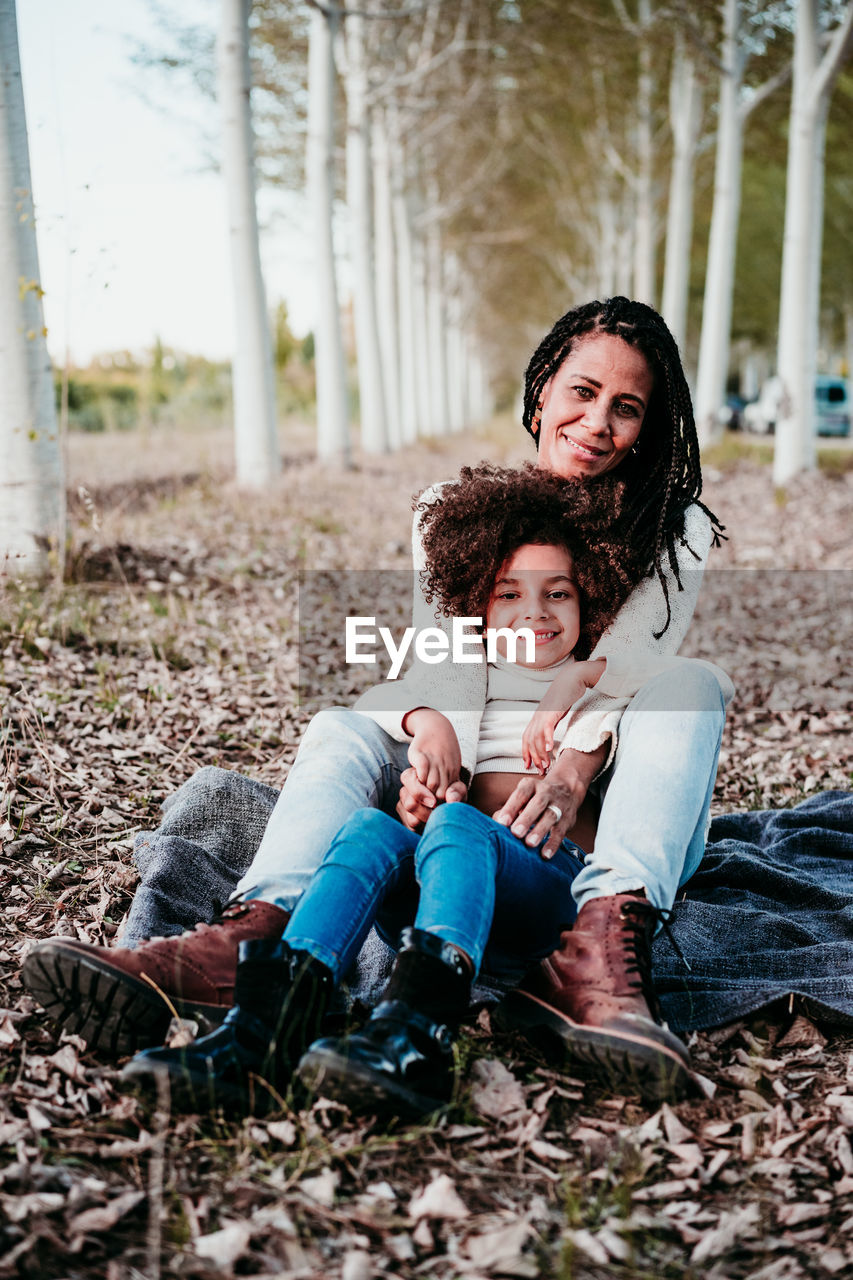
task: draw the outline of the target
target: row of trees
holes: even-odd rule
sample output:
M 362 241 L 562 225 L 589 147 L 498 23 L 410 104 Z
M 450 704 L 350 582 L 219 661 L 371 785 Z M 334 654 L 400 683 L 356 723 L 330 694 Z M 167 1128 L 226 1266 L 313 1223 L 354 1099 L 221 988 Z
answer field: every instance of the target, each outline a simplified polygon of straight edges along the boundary
M 352 270 L 362 447 L 371 452 L 397 447 L 424 433 L 451 430 L 487 411 L 490 387 L 515 387 L 527 353 L 550 319 L 584 297 L 629 293 L 661 307 L 695 370 L 697 418 L 703 440 L 713 436 L 729 373 L 731 332 L 740 310 L 755 325 L 756 299 L 772 295 L 766 280 L 779 273 L 780 303 L 765 302 L 764 331 L 778 330 L 777 365 L 786 390 L 777 438 L 775 478 L 782 484 L 813 460 L 812 389 L 821 319 L 821 233 L 828 222 L 835 256 L 827 297 L 853 321 L 853 265 L 849 244 L 852 81 L 842 78 L 840 126 L 830 118 L 829 101 L 853 43 L 853 0 L 674 0 L 580 0 L 570 8 L 554 0 L 310 0 L 219 0 L 218 89 L 223 121 L 222 168 L 229 204 L 238 342 L 233 361 L 238 478 L 249 486 L 266 483 L 277 470 L 269 329 L 261 275 L 255 202 L 256 146 L 262 179 L 305 185 L 314 242 L 319 456 L 346 464 L 351 453 L 334 239 L 340 208 L 345 208 Z M 35 241 L 16 204 L 29 193 L 23 106 L 14 93 L 14 0 L 0 0 L 3 23 L 5 166 L 3 173 L 8 260 L 22 282 L 18 311 L 5 317 L 33 387 L 47 367 L 41 332 Z M 784 244 L 773 250 L 774 192 L 784 213 Z M 56 437 L 49 425 L 18 428 L 33 443 Z M 739 227 L 758 247 L 735 263 Z M 4 415 L 5 421 L 35 423 L 35 408 Z M 829 180 L 824 218 L 825 140 L 830 129 Z M 741 211 L 742 178 L 759 194 Z M 29 516 L 10 520 L 10 530 L 36 527 Z M 41 470 L 55 487 L 57 471 L 52 462 Z M 62 518 L 54 502 L 48 523 Z
M 763 144 L 781 172 L 787 148 L 784 243 L 773 266 L 782 287 L 770 326 L 778 335 L 776 363 L 785 383 L 774 474 L 779 484 L 814 462 L 813 393 L 819 330 L 825 145 L 831 93 L 853 45 L 853 2 L 796 0 L 768 5 L 751 0 L 665 5 L 658 0 L 584 0 L 569 11 L 556 0 L 424 0 L 415 6 L 363 0 L 359 4 L 315 3 L 297 11 L 268 0 L 256 6 L 255 40 L 264 51 L 267 83 L 294 99 L 299 47 L 307 37 L 307 189 L 322 310 L 316 334 L 322 398 L 318 406 L 318 447 L 323 457 L 346 456 L 347 444 L 333 244 L 336 160 L 342 148 L 334 123 L 336 65 L 345 103 L 345 201 L 349 225 L 364 448 L 382 450 L 464 418 L 463 371 L 482 365 L 515 378 L 546 317 L 585 297 L 626 292 L 660 307 L 688 357 L 694 352 L 697 423 L 705 443 L 715 435 L 730 368 L 745 135 L 763 117 Z M 853 264 L 848 242 L 832 275 L 841 311 L 853 318 Z M 850 188 L 839 181 L 830 194 L 835 216 L 851 210 Z M 747 210 L 750 224 L 772 219 L 768 207 Z M 692 298 L 699 302 L 692 336 L 687 330 Z M 697 263 L 705 262 L 704 287 L 695 283 Z M 741 258 L 740 276 L 751 283 L 750 263 Z M 693 230 L 696 206 L 710 211 Z

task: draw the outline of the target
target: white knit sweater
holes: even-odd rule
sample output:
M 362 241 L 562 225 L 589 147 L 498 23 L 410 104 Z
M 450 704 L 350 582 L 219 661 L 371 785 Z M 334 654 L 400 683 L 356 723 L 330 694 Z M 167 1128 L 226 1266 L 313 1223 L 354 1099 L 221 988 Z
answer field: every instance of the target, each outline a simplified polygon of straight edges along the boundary
M 550 684 L 573 659 L 569 657 L 547 668 L 527 668 L 499 657 L 487 665 L 487 695 L 478 738 L 475 773 L 536 773 L 535 768 L 526 769 L 520 753 L 523 733 Z M 612 699 L 630 699 L 648 680 L 668 672 L 675 674 L 678 667 L 692 662 L 708 669 L 717 677 L 726 704 L 734 694 L 734 687 L 725 672 L 714 664 L 696 659 L 638 654 L 630 661 L 619 655 L 609 661 L 595 688 L 601 694 Z M 559 751 L 566 734 L 571 712 L 555 726 L 554 741 Z
M 591 656 L 607 658 L 611 672 L 629 672 L 641 659 L 676 655 L 694 613 L 702 575 L 712 541 L 711 521 L 696 503 L 686 510 L 684 544 L 678 544 L 676 557 L 683 588 L 680 592 L 667 559 L 662 562 L 669 592 L 671 621 L 661 638 L 654 637 L 666 622 L 666 605 L 658 575 L 645 579 L 634 588 Z M 399 742 L 411 739 L 402 729 L 405 713 L 419 706 L 429 706 L 446 714 L 458 736 L 463 766 L 472 774 L 477 764 L 477 746 L 487 693 L 487 663 L 456 664 L 448 660 L 435 665 L 416 664 L 400 681 L 386 682 L 369 690 L 356 702 L 355 709 L 371 717 Z M 630 691 L 606 692 L 598 685 L 591 689 L 572 707 L 559 750 L 570 748 L 589 753 L 610 739 L 607 766 L 615 753 L 619 720 L 636 687 L 629 679 Z M 413 624 L 417 630 L 437 626 L 450 633 L 450 621 L 437 614 L 434 605 L 428 605 L 417 582 L 414 595 Z M 426 565 L 416 512 L 412 538 L 413 564 L 416 576 Z M 440 486 L 435 486 L 423 496 L 428 501 L 436 496 Z

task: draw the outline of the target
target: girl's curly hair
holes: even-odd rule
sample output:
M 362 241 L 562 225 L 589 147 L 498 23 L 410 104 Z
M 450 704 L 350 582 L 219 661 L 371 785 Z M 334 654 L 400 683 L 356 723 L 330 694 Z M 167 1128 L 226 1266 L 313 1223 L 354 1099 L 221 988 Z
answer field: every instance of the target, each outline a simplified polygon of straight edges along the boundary
M 582 596 L 580 637 L 574 652 L 579 659 L 587 657 L 641 575 L 625 547 L 612 536 L 623 498 L 624 483 L 606 477 L 595 486 L 560 477 L 529 464 L 517 470 L 483 463 L 476 467 L 463 467 L 458 480 L 443 485 L 433 499 L 414 501 L 427 564 L 420 577 L 427 602 L 436 602 L 444 616 L 485 616 L 497 573 L 510 555 L 526 543 L 565 546 L 572 555 L 575 579 Z

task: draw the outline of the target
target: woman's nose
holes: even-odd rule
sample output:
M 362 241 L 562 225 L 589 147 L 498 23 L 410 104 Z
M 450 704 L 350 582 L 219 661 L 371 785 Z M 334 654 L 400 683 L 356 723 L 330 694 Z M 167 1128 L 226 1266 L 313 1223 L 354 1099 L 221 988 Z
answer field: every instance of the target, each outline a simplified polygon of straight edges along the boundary
M 603 397 L 598 397 L 594 400 L 587 401 L 583 417 L 584 423 L 589 431 L 599 434 L 610 433 L 610 413 L 608 404 Z

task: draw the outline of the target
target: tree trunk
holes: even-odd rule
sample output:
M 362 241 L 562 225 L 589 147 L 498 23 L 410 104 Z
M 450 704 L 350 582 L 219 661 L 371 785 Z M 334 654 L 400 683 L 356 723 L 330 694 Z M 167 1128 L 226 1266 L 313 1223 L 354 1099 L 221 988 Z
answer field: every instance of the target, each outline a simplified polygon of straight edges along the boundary
M 347 203 L 350 217 L 353 276 L 353 297 L 358 371 L 362 448 L 369 453 L 382 453 L 388 449 L 388 434 L 378 326 L 373 255 L 373 234 L 370 171 L 366 52 L 363 12 L 351 11 L 346 16 L 345 28 L 346 48 L 347 148 Z
M 315 352 L 318 458 L 344 466 L 350 466 L 351 457 L 346 370 L 341 329 L 333 235 L 334 207 L 333 159 L 334 155 L 334 61 L 333 46 L 337 19 L 332 9 L 325 13 L 316 7 L 312 9 L 309 44 L 309 91 L 306 160 L 307 191 L 314 246 L 314 267 L 317 295 L 317 316 L 315 330 Z
M 442 252 L 440 228 L 434 220 L 427 226 L 425 239 L 426 269 L 427 328 L 429 354 L 430 382 L 429 388 L 431 433 L 439 435 L 449 432 L 449 416 L 447 378 L 446 325 Z M 437 195 L 430 200 L 434 208 L 437 203 Z
M 410 443 L 417 439 L 419 424 L 417 386 L 417 351 L 416 338 L 414 261 L 408 200 L 405 189 L 405 170 L 402 150 L 395 136 L 393 146 L 392 185 L 392 204 L 396 247 L 398 332 L 400 359 L 400 394 L 401 434 L 403 442 Z
M 637 102 L 637 166 L 634 256 L 634 297 L 639 300 L 655 306 L 655 251 L 654 158 L 653 85 L 651 35 L 652 10 L 650 0 L 639 0 L 638 13 L 638 48 L 639 68 Z
M 413 310 L 415 369 L 415 387 L 418 425 L 421 435 L 432 435 L 434 430 L 431 414 L 430 385 L 433 372 L 430 363 L 428 332 L 426 273 L 426 256 L 423 238 L 415 225 L 411 225 L 413 275 Z
M 399 327 L 397 311 L 395 249 L 392 207 L 390 155 L 384 112 L 381 108 L 373 111 L 371 121 L 373 175 L 377 313 L 387 416 L 389 446 L 395 449 L 403 442 L 399 378 Z
M 696 75 L 693 59 L 685 52 L 683 37 L 677 37 L 673 61 L 670 90 L 670 122 L 673 139 L 673 155 L 668 210 L 665 267 L 662 303 L 662 313 L 679 346 L 683 350 L 686 338 L 686 328 L 693 212 L 693 190 L 695 159 L 701 113 L 701 90 Z
M 223 122 L 222 174 L 227 194 L 235 326 L 233 381 L 236 470 L 238 483 L 255 489 L 268 485 L 280 471 L 276 421 L 272 351 L 261 267 L 256 202 L 250 94 L 251 80 L 248 44 L 250 0 L 222 0 L 218 48 L 218 89 Z
M 703 307 L 696 395 L 696 420 L 700 443 L 707 444 L 718 431 L 718 412 L 724 403 L 729 355 L 736 247 L 740 201 L 743 128 L 739 101 L 743 67 L 743 54 L 739 46 L 740 0 L 723 0 L 724 28 L 721 52 L 722 69 L 720 83 L 714 192 Z
M 0 0 L 0 263 L 5 284 L 0 312 L 0 557 L 0 578 L 40 575 L 49 569 L 51 553 L 62 556 L 65 536 L 65 490 L 61 448 L 56 416 L 52 374 L 46 345 L 24 103 L 18 49 L 15 0 Z
M 774 458 L 774 484 L 783 486 L 798 472 L 815 465 L 814 383 L 816 371 L 820 292 L 820 256 L 822 239 L 825 137 L 830 94 L 838 72 L 853 41 L 853 4 L 849 4 L 828 48 L 821 59 L 819 9 L 816 0 L 798 0 L 791 115 L 790 122 L 777 369 L 783 385 L 781 409 L 777 422 Z

